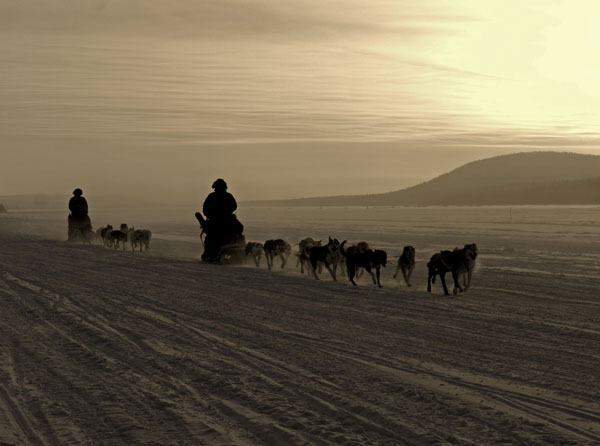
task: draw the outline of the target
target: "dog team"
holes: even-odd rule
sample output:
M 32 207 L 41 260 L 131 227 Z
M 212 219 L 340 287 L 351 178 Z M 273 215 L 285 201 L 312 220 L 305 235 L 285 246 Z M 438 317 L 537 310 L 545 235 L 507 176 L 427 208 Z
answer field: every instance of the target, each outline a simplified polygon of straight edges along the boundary
M 328 271 L 334 281 L 338 281 L 336 274 L 338 266 L 341 274 L 347 274 L 348 280 L 356 286 L 355 280 L 364 270 L 371 275 L 373 283 L 381 288 L 380 275 L 381 268 L 387 265 L 387 252 L 379 249 L 371 249 L 367 242 L 360 242 L 355 245 L 345 247 L 346 241 L 340 243 L 338 239 L 329 237 L 328 243 L 323 245 L 321 240 L 316 241 L 312 238 L 305 238 L 298 243 L 298 251 L 294 253 L 297 258 L 296 267 L 300 266 L 301 272 L 311 274 L 318 280 L 323 267 Z M 449 295 L 445 278 L 447 273 L 451 273 L 454 283 L 453 294 L 465 292 L 469 289 L 478 251 L 477 244 L 467 244 L 462 249 L 446 250 L 434 254 L 428 263 L 428 283 L 427 290 L 431 293 L 431 284 L 435 282 L 436 276 L 440 277 L 445 295 Z M 292 246 L 283 239 L 270 239 L 264 243 L 248 242 L 245 249 L 246 261 L 250 255 L 256 266 L 260 267 L 261 257 L 264 252 L 268 270 L 272 269 L 276 258 L 281 259 L 281 268 L 285 267 L 287 260 L 292 254 Z M 407 285 L 411 286 L 410 279 L 415 267 L 415 248 L 406 245 L 398 259 L 394 279 L 400 270 Z
M 143 250 L 148 251 L 152 234 L 151 230 L 145 229 L 137 230 L 132 227 L 130 229 L 126 223 L 121 224 L 119 229 L 114 229 L 112 225 L 108 225 L 104 227 L 98 228 L 95 232 L 93 237 L 86 238 L 86 242 L 91 243 L 93 238 L 99 242 L 104 244 L 109 247 L 112 247 L 116 250 L 120 248 L 124 250 L 130 247 L 133 252 L 139 247 L 139 251 L 142 252 Z

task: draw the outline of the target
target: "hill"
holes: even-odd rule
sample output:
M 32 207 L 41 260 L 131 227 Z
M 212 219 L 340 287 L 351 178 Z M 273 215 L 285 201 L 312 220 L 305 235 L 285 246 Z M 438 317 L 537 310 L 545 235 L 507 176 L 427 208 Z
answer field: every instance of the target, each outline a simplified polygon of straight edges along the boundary
M 508 205 L 531 204 L 600 204 L 600 156 L 557 152 L 526 152 L 495 157 L 471 162 L 424 183 L 406 189 L 380 194 L 317 197 L 287 200 L 255 201 L 245 204 L 272 206 L 339 206 L 362 205 L 400 206 L 454 205 Z

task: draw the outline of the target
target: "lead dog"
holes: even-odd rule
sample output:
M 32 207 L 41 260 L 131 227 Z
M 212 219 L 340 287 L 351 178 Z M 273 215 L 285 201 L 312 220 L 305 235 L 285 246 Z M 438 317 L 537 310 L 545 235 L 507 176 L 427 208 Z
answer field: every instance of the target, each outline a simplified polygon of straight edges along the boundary
M 148 251 L 152 235 L 151 231 L 147 229 L 144 229 L 140 230 L 136 230 L 136 237 L 140 246 L 140 251 L 141 253 L 143 247 L 145 251 Z
M 131 246 L 131 250 L 134 251 L 137 246 L 138 242 L 137 236 L 136 235 L 136 231 L 134 227 L 132 227 L 128 229 L 127 236 L 127 241 L 130 246 Z
M 288 256 L 291 255 L 291 246 L 286 242 L 282 239 L 269 239 L 264 244 L 265 259 L 266 258 L 268 269 L 271 270 L 273 266 L 274 257 L 280 257 L 282 261 L 281 268 L 284 268 L 286 264 Z
M 472 244 L 467 244 L 461 249 L 455 249 L 453 252 L 455 256 L 455 272 L 457 277 L 455 283 L 457 285 L 452 292 L 457 295 L 457 287 L 460 292 L 465 292 L 469 289 L 478 254 L 478 246 L 474 243 Z M 460 283 L 462 278 L 462 284 Z
M 461 293 L 467 291 L 470 286 L 473 271 L 478 253 L 478 249 L 476 244 L 467 244 L 461 249 L 456 248 L 452 251 L 442 251 L 433 255 L 430 261 L 427 265 L 429 269 L 427 292 L 431 292 L 431 283 L 435 283 L 435 276 L 439 275 L 442 282 L 445 295 L 449 295 L 445 279 L 446 273 L 451 272 L 454 283 L 453 294 Z M 461 285 L 461 278 L 463 283 Z
M 410 246 L 405 246 L 402 253 L 398 259 L 397 267 L 393 278 L 396 278 L 399 270 L 401 270 L 405 281 L 408 287 L 412 286 L 410 282 L 410 278 L 412 274 L 415 267 L 415 251 L 414 247 Z
M 260 266 L 261 256 L 264 251 L 263 244 L 256 242 L 248 242 L 245 249 L 245 263 L 246 263 L 248 255 L 252 255 L 254 261 L 256 266 L 258 267 Z

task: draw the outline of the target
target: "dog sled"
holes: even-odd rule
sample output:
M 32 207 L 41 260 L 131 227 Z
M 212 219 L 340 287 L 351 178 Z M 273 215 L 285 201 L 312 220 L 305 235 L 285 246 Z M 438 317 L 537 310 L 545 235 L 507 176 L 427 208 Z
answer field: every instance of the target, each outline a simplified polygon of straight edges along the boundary
M 70 214 L 68 217 L 68 236 L 67 241 L 72 242 L 76 242 L 91 243 L 93 238 L 93 232 L 89 216 L 85 215 L 75 216 Z
M 246 247 L 245 238 L 242 234 L 243 226 L 233 215 L 226 221 L 215 222 L 207 221 L 200 213 L 196 213 L 196 217 L 200 224 L 202 231 L 200 236 L 204 249 L 202 256 L 202 262 L 224 265 L 226 264 L 235 265 L 243 264 L 245 259 L 245 249 Z
M 242 235 L 242 243 L 231 243 L 223 245 L 220 248 L 213 263 L 223 265 L 227 264 L 236 265 L 240 265 L 244 263 L 245 257 L 245 239 Z

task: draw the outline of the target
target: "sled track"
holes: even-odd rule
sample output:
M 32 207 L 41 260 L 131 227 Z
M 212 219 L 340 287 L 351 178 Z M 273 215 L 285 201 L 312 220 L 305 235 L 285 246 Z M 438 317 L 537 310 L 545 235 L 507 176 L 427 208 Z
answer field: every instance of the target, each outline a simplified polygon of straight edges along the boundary
M 91 444 L 345 445 L 594 445 L 600 443 L 600 391 L 598 387 L 599 310 L 594 292 L 600 284 L 562 278 L 548 294 L 529 276 L 515 274 L 510 288 L 491 271 L 479 271 L 476 285 L 468 294 L 449 298 L 417 288 L 374 289 L 246 268 L 220 267 L 193 262 L 50 242 L 3 236 L 0 257 L 0 333 L 0 444 L 17 445 Z

